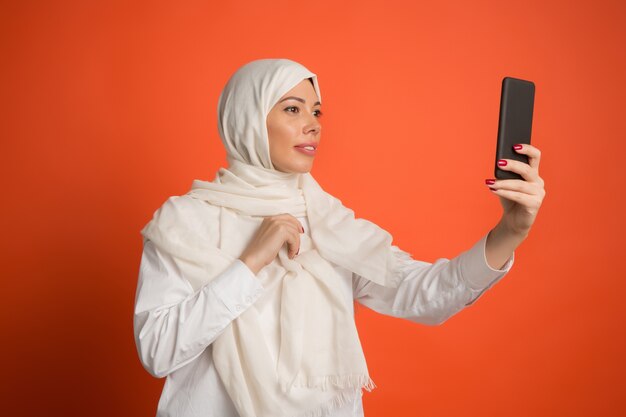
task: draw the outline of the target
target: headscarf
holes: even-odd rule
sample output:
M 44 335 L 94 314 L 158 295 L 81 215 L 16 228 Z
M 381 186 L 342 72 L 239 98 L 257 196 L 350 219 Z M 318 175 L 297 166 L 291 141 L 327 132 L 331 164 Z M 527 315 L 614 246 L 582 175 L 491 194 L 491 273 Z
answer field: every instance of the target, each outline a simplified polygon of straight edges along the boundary
M 271 109 L 283 95 L 303 80 L 310 78 L 320 101 L 321 96 L 316 75 L 297 62 L 285 59 L 262 59 L 245 64 L 233 74 L 220 95 L 218 107 L 218 130 L 227 152 L 228 168 L 219 168 L 213 182 L 194 180 L 190 191 L 184 196 L 170 198 L 155 214 L 153 219 L 142 231 L 143 236 L 184 265 L 185 276 L 195 290 L 207 284 L 240 256 L 265 217 L 287 213 L 308 219 L 311 236 L 300 234 L 300 254 L 290 260 L 285 244 L 272 263 L 264 267 L 257 275 L 263 286 L 280 289 L 263 295 L 274 299 L 262 300 L 277 305 L 277 340 L 259 319 L 259 313 L 254 304 L 237 317 L 213 343 L 213 358 L 219 376 L 241 417 L 322 416 L 352 398 L 363 389 L 371 390 L 375 385 L 370 377 L 349 303 L 340 287 L 341 277 L 333 267 L 333 263 L 383 286 L 396 287 L 401 279 L 401 261 L 411 257 L 391 244 L 392 235 L 370 221 L 355 218 L 353 211 L 343 206 L 340 200 L 325 192 L 310 173 L 288 173 L 275 170 L 270 157 L 266 118 Z M 219 240 L 202 232 L 206 221 L 219 218 Z M 210 216 L 218 210 L 219 216 Z

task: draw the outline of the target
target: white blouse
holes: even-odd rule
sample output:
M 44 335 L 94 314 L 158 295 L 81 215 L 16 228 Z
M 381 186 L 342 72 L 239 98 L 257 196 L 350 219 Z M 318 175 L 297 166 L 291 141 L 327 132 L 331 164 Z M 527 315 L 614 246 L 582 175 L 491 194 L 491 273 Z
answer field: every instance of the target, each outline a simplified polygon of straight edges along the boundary
M 139 356 L 144 368 L 153 376 L 166 379 L 157 409 L 157 417 L 239 417 L 219 377 L 212 359 L 212 343 L 226 327 L 268 290 L 243 261 L 237 259 L 225 271 L 195 292 L 182 275 L 174 260 L 147 240 L 144 243 L 136 294 L 134 316 L 134 333 Z M 440 324 L 473 302 L 510 270 L 514 261 L 514 253 L 501 270 L 492 269 L 487 263 L 485 255 L 486 234 L 471 248 L 452 259 L 440 258 L 431 263 L 410 259 L 403 264 L 403 280 L 398 288 L 389 288 L 378 285 L 336 265 L 334 267 L 344 280 L 341 284 L 352 297 L 346 302 L 353 309 L 352 299 L 382 314 L 430 325 Z M 353 403 L 348 403 L 333 412 L 329 417 L 364 417 L 361 396 L 357 395 Z M 298 218 L 305 232 L 310 235 L 307 218 Z M 261 323 L 264 312 L 260 309 Z

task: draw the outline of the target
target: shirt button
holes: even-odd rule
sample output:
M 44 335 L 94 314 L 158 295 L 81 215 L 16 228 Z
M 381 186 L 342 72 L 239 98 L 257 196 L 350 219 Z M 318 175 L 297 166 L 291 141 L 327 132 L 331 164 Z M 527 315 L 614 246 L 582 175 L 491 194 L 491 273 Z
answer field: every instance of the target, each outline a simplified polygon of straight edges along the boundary
M 241 306 L 243 305 L 237 304 L 235 307 L 237 312 L 241 311 L 243 307 Z
M 247 296 L 245 300 L 247 303 L 251 303 L 252 302 L 252 298 L 251 296 Z

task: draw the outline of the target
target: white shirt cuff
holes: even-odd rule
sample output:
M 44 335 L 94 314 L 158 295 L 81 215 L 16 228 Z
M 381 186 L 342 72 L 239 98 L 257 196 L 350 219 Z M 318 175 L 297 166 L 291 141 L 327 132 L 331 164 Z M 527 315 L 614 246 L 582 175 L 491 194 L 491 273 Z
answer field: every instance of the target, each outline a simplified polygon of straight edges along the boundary
M 237 258 L 232 264 L 217 277 L 210 282 L 211 289 L 224 304 L 234 316 L 238 316 L 247 308 L 254 303 L 264 290 L 260 281 L 248 266 L 244 262 Z
M 511 268 L 514 262 L 514 252 L 501 269 L 495 269 L 490 266 L 486 259 L 485 249 L 488 232 L 467 251 L 461 255 L 462 260 L 461 265 L 462 276 L 470 287 L 475 290 L 480 290 L 489 286 L 495 281 L 503 277 Z

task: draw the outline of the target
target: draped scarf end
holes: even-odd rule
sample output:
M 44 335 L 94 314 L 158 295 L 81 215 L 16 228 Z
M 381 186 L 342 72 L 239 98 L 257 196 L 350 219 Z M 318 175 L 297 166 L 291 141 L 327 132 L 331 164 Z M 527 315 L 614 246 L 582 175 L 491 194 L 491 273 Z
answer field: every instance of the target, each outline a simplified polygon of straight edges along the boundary
M 328 415 L 334 410 L 340 408 L 346 404 L 353 401 L 355 397 L 360 393 L 357 389 L 353 391 L 345 391 L 334 397 L 329 401 L 314 409 L 298 415 L 295 417 L 323 417 Z M 374 383 L 370 381 L 372 385 Z
M 318 376 L 306 377 L 300 376 L 295 379 L 291 385 L 292 387 L 305 388 L 317 388 L 325 391 L 331 388 L 345 389 L 352 388 L 357 388 L 364 389 L 370 392 L 377 387 L 369 375 L 365 374 L 366 375 L 350 375 Z M 281 383 L 281 387 L 284 393 L 290 389 L 287 384 Z

